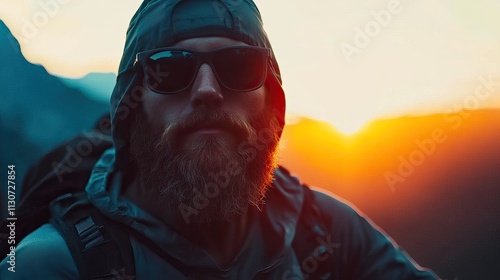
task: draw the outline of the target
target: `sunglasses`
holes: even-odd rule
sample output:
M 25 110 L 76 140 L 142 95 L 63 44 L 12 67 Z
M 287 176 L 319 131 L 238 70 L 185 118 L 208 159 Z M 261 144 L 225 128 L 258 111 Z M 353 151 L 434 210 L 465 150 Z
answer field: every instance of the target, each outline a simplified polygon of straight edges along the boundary
M 141 52 L 136 55 L 135 66 L 140 63 L 143 70 L 145 79 L 150 90 L 162 94 L 172 94 L 184 91 L 192 85 L 196 78 L 199 69 L 202 64 L 207 63 L 211 68 L 220 84 L 227 89 L 233 91 L 251 91 L 260 88 L 263 84 L 266 78 L 267 72 L 267 65 L 270 55 L 270 49 L 251 46 L 233 46 L 235 47 L 221 48 L 206 52 L 175 48 L 162 48 Z

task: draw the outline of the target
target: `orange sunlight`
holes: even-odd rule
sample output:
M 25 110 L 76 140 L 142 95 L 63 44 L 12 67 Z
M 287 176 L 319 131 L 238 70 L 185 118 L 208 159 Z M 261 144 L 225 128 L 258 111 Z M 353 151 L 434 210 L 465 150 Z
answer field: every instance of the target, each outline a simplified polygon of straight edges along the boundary
M 476 161 L 477 167 L 468 169 L 463 175 L 477 173 L 487 158 L 494 160 L 500 158 L 497 141 L 500 137 L 500 110 L 479 110 L 473 111 L 415 117 L 405 117 L 372 122 L 357 134 L 350 136 L 346 136 L 340 133 L 330 124 L 304 118 L 297 118 L 284 129 L 280 158 L 280 163 L 299 175 L 304 182 L 327 190 L 355 201 L 363 200 L 363 204 L 385 208 L 381 203 L 385 195 L 392 193 L 411 192 L 417 197 L 430 193 L 425 187 L 449 176 L 456 176 L 455 172 L 460 168 L 466 168 Z M 378 196 L 382 200 L 373 200 Z

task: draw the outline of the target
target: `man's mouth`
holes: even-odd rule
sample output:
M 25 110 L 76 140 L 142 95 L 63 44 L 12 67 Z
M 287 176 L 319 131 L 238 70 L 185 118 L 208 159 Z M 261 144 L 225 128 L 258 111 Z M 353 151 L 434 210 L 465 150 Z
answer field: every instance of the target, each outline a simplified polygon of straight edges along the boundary
M 213 135 L 225 133 L 231 133 L 232 129 L 231 127 L 224 123 L 213 121 L 207 121 L 203 122 L 193 126 L 186 131 L 186 134 L 194 134 Z

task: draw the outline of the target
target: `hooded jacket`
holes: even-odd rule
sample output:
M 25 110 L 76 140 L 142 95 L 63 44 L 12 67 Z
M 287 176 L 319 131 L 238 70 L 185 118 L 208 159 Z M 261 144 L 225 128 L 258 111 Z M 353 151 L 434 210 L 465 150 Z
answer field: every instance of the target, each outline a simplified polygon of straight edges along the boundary
M 136 279 L 309 279 L 311 275 L 321 269 L 321 279 L 438 279 L 434 274 L 419 267 L 380 230 L 352 206 L 331 195 L 313 191 L 315 206 L 322 220 L 321 226 L 314 224 L 307 228 L 300 225 L 301 221 L 314 220 L 304 202 L 307 189 L 285 170 L 280 168 L 275 171 L 275 178 L 266 197 L 265 207 L 260 211 L 252 210 L 249 229 L 236 257 L 228 268 L 219 268 L 209 255 L 201 248 L 191 243 L 182 236 L 123 196 L 123 172 L 127 169 L 128 131 L 130 116 L 140 100 L 141 75 L 134 68 L 135 54 L 141 51 L 169 45 L 186 38 L 209 36 L 223 36 L 242 41 L 250 45 L 272 48 L 263 29 L 259 12 L 253 2 L 245 0 L 210 1 L 206 0 L 172 1 L 144 1 L 130 23 L 124 52 L 111 102 L 114 148 L 107 150 L 96 164 L 86 188 L 89 199 L 104 215 L 123 225 L 129 230 L 136 271 Z M 16 249 L 16 273 L 8 271 L 8 258 L 0 262 L 0 279 L 7 279 L 75 279 L 80 279 L 76 265 L 63 238 L 53 225 L 45 224 L 25 238 Z M 273 53 L 270 63 L 273 75 L 266 81 L 272 90 L 274 111 L 279 121 L 284 124 L 285 101 L 277 62 Z M 303 248 L 299 236 L 313 237 L 321 236 L 313 248 Z M 310 250 L 313 254 L 304 258 L 301 250 Z M 122 275 L 120 279 L 130 279 Z
M 394 280 L 439 279 L 431 272 L 420 268 L 386 235 L 354 207 L 334 196 L 317 191 L 312 192 L 321 222 L 308 211 L 312 206 L 305 203 L 307 191 L 306 187 L 300 185 L 297 179 L 281 168 L 275 170 L 275 178 L 266 198 L 266 203 L 262 211 L 254 211 L 245 240 L 232 264 L 226 268 L 220 268 L 203 249 L 191 243 L 172 229 L 121 195 L 122 182 L 120 176 L 113 176 L 114 149 L 110 149 L 104 153 L 95 166 L 86 190 L 92 202 L 103 214 L 128 228 L 135 266 L 137 279 L 321 279 L 344 280 L 365 279 Z M 45 224 L 23 239 L 16 250 L 15 272 L 9 271 L 8 257 L 0 263 L 0 279 L 82 279 L 66 243 L 58 230 L 51 224 Z M 301 243 L 312 236 L 316 242 L 312 247 L 310 242 Z M 117 279 L 135 279 L 116 274 Z M 300 224 L 311 220 L 313 224 L 306 226 Z M 304 257 L 304 250 L 313 253 Z

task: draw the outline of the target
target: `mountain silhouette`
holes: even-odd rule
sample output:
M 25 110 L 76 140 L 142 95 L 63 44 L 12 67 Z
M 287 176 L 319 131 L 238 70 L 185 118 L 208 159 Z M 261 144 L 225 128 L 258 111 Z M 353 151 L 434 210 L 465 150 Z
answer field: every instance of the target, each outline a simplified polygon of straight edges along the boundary
M 42 66 L 29 63 L 22 55 L 18 41 L 14 38 L 6 25 L 0 20 L 0 74 L 0 94 L 2 102 L 0 104 L 0 129 L 3 140 L 0 149 L 0 158 L 1 166 L 16 164 L 17 186 L 21 186 L 21 179 L 30 164 L 34 162 L 45 153 L 58 144 L 72 136 L 92 127 L 99 117 L 108 111 L 108 103 L 95 101 L 85 96 L 81 91 L 67 86 L 56 77 L 49 74 Z M 0 197 L 4 198 L 3 192 Z
M 104 102 L 108 103 L 110 99 L 111 93 L 114 87 L 116 80 L 116 74 L 112 73 L 90 73 L 78 79 L 74 79 L 59 77 L 68 87 L 75 88 L 81 91 L 87 96 L 100 102 Z

